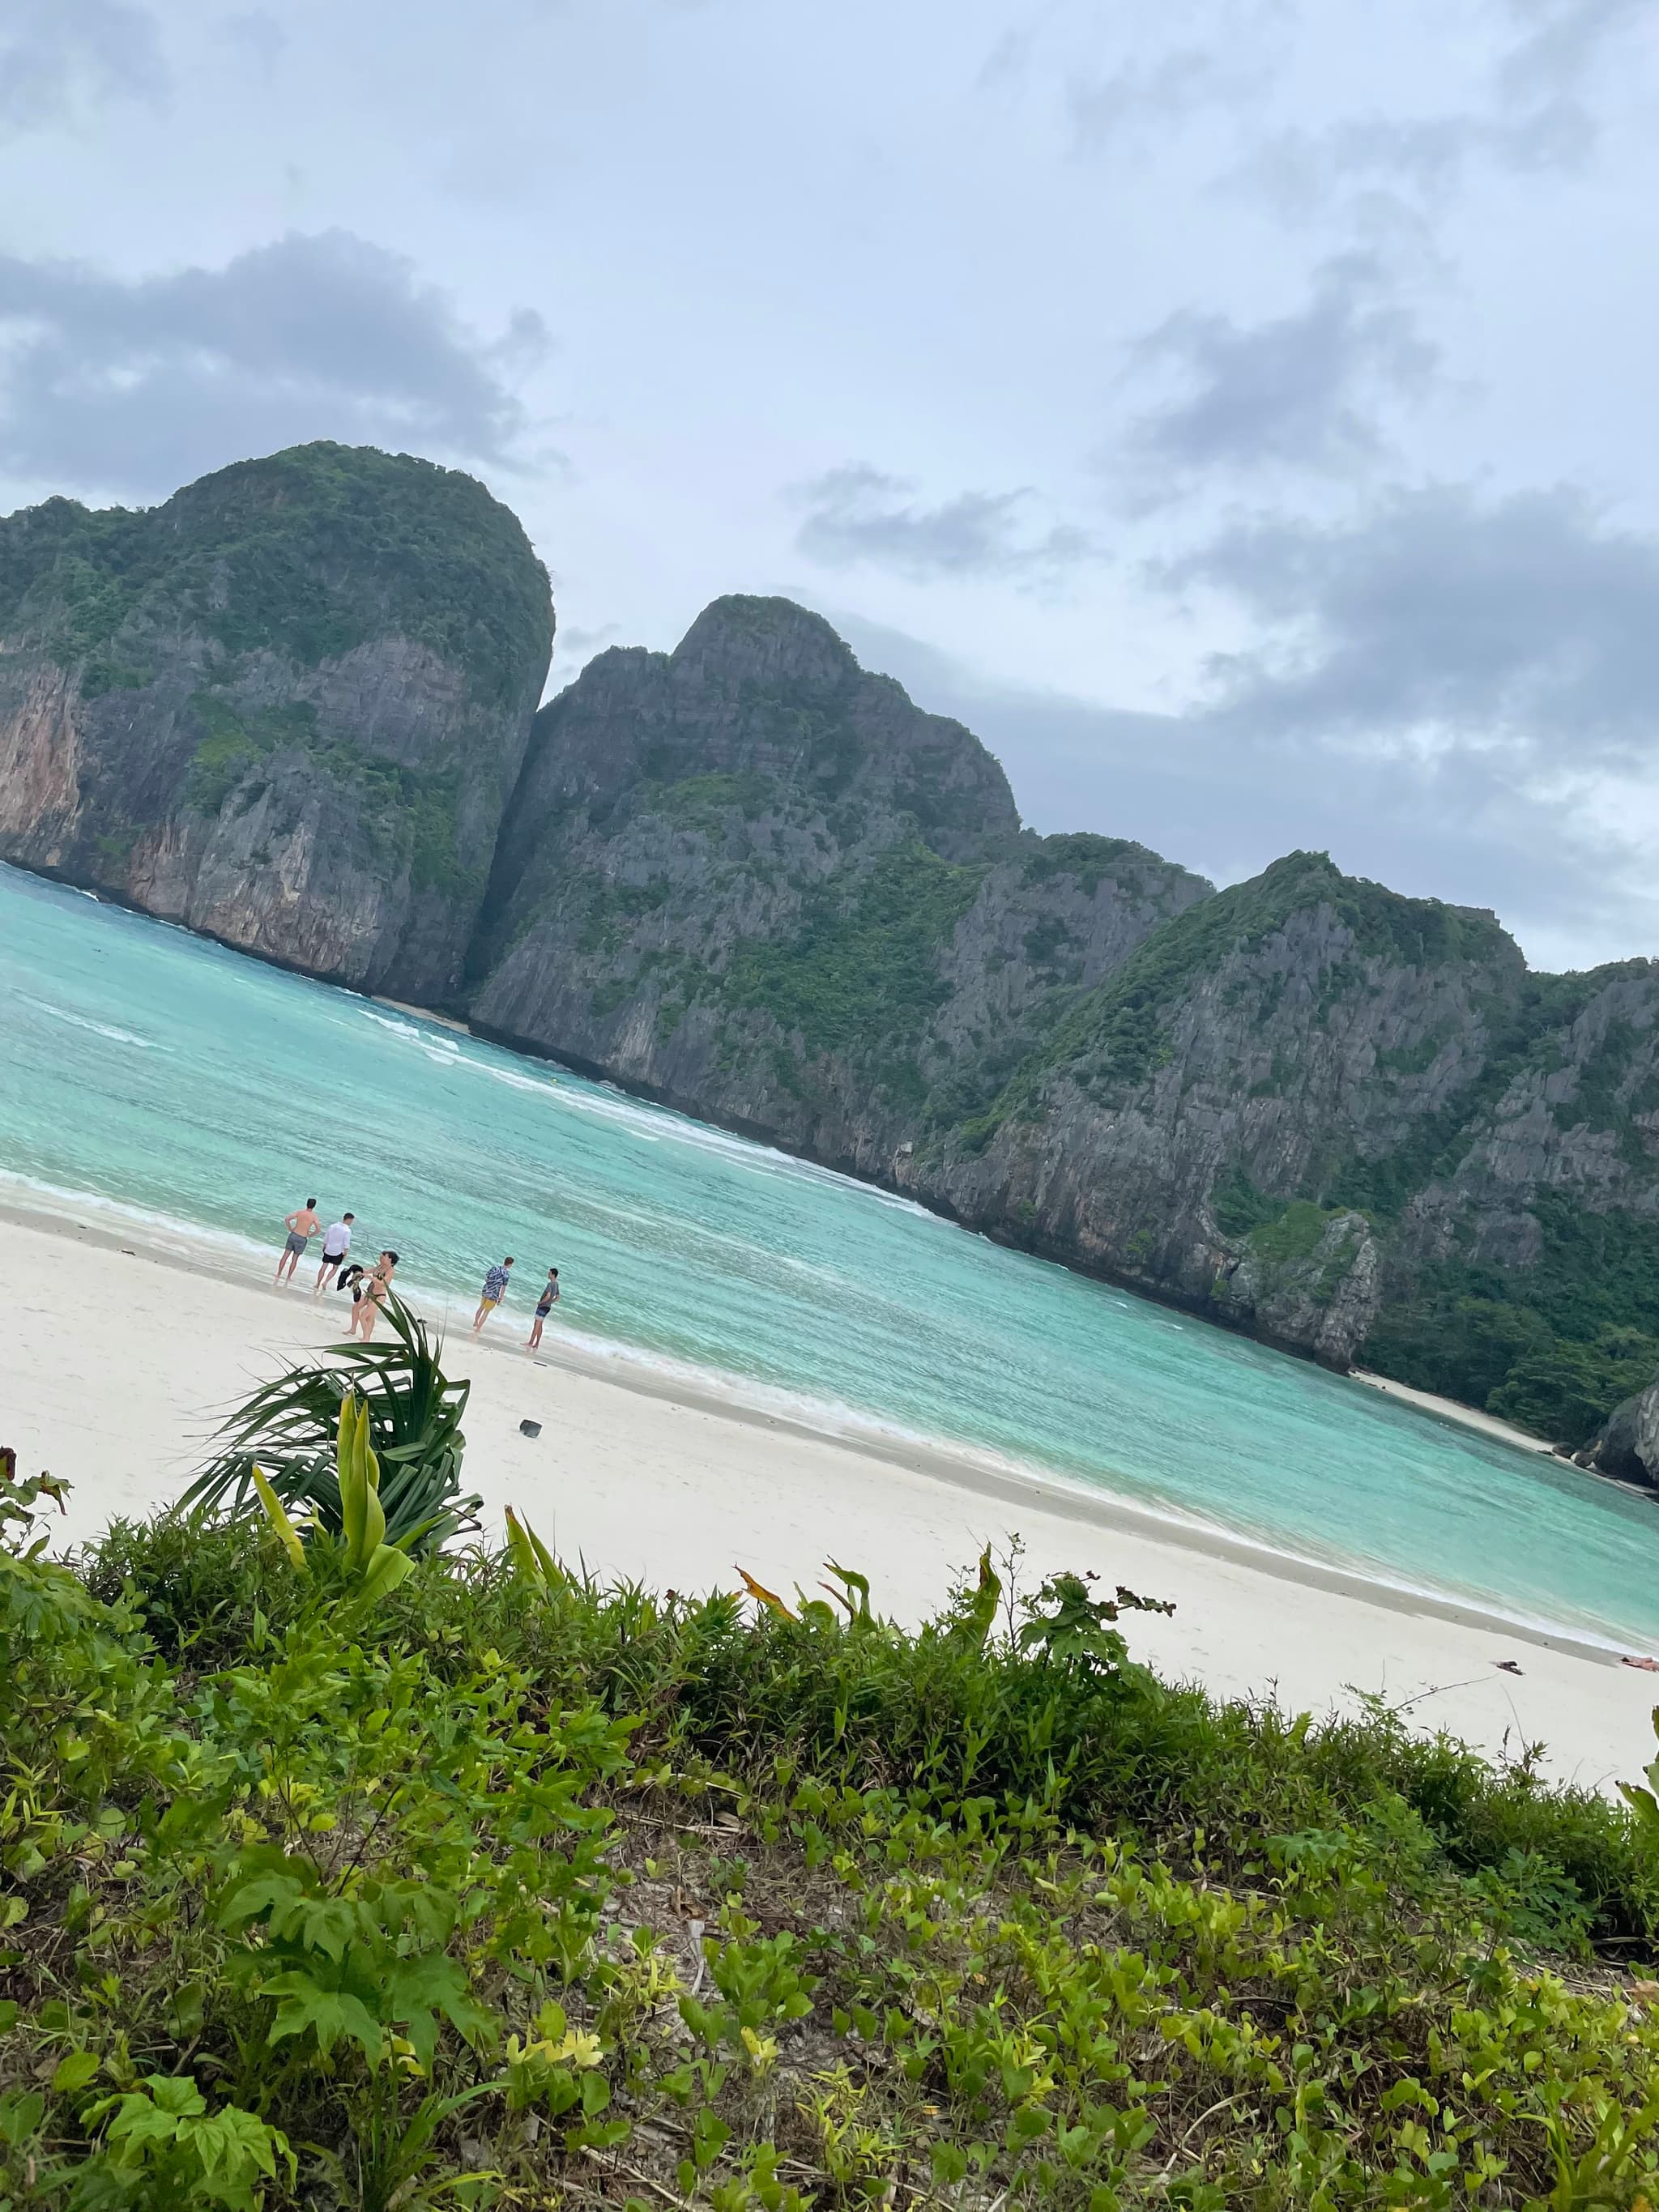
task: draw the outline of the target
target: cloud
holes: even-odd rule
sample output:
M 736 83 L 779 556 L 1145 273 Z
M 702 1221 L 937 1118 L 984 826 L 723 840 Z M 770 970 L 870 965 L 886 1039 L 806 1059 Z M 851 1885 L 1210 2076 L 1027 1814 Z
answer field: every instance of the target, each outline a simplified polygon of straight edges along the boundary
M 1334 744 L 1357 739 L 1431 761 L 1468 750 L 1505 761 L 1504 774 L 1531 768 L 1566 771 L 1659 769 L 1659 542 L 1607 528 L 1583 495 L 1569 488 L 1483 501 L 1466 488 L 1440 487 L 1395 496 L 1370 517 L 1333 528 L 1277 519 L 1239 525 L 1158 574 L 1167 589 L 1203 586 L 1223 592 L 1271 635 L 1269 646 L 1211 661 L 1212 713 L 1235 729 L 1316 732 Z
M 1378 406 L 1390 396 L 1425 389 L 1435 374 L 1436 351 L 1419 337 L 1410 314 L 1382 296 L 1379 267 L 1370 258 L 1354 255 L 1332 261 L 1317 273 L 1306 306 L 1290 314 L 1243 326 L 1226 316 L 1184 309 L 1139 340 L 1131 353 L 1139 369 L 1173 362 L 1182 374 L 1186 390 L 1142 416 L 1131 428 L 1127 445 L 1148 489 L 1192 472 L 1281 467 L 1329 472 L 1376 459 L 1384 448 L 1376 418 Z
M 547 348 L 541 319 L 522 310 L 495 345 L 479 341 L 459 322 L 445 295 L 420 283 L 408 260 L 345 232 L 333 231 L 251 249 L 220 268 L 126 281 L 82 265 L 0 256 L 0 464 L 26 480 L 151 496 L 229 459 L 314 437 L 410 445 L 461 459 L 509 465 L 526 417 L 509 380 Z
M 225 15 L 216 27 L 220 38 L 231 50 L 249 60 L 260 75 L 270 76 L 290 46 L 290 33 L 274 14 L 262 8 L 254 8 Z
M 1273 82 L 1284 58 L 1286 38 L 1295 28 L 1297 9 L 1285 0 L 1175 0 L 1156 16 L 1152 36 L 1138 39 L 1133 11 L 1123 16 L 1131 47 L 1113 68 L 1071 73 L 1066 83 L 1066 102 L 1073 149 L 1083 155 L 1111 150 L 1182 125 L 1206 109 L 1236 107 L 1256 98 Z M 1091 47 L 1099 42 L 1100 25 L 1093 23 L 1089 35 Z
M 1205 106 L 1237 96 L 1237 76 L 1213 50 L 1194 46 L 1176 49 L 1100 79 L 1073 79 L 1066 94 L 1073 140 L 1079 150 L 1094 151 L 1118 144 L 1131 126 L 1178 124 Z
M 1035 495 L 1027 488 L 997 493 L 969 490 L 933 507 L 916 503 L 915 484 L 856 462 L 835 470 L 787 495 L 793 504 L 807 509 L 794 541 L 802 554 L 826 567 L 872 566 L 915 581 L 1001 580 L 1052 582 L 1067 570 L 1100 556 L 1097 549 L 1084 532 L 1060 524 L 1030 535 L 1026 524 Z
M 128 98 L 158 106 L 166 95 L 169 82 L 155 19 L 149 9 L 122 0 L 9 0 L 0 24 L 0 125 L 21 131 L 71 120 L 87 106 L 111 99 Z
M 1153 580 L 1162 592 L 1221 593 L 1255 632 L 1251 649 L 1211 660 L 1199 693 L 1182 712 L 1147 714 L 985 679 L 918 641 L 847 617 L 841 623 L 866 664 L 891 670 L 925 705 L 967 721 L 999 752 L 1026 817 L 1044 831 L 1079 826 L 1136 837 L 1218 880 L 1238 880 L 1296 846 L 1328 848 L 1341 866 L 1409 892 L 1496 908 L 1540 965 L 1583 965 L 1659 949 L 1659 899 L 1650 856 L 1659 830 L 1659 540 L 1613 529 L 1576 493 L 1559 489 L 1492 500 L 1445 486 L 1388 500 L 1370 516 L 1331 529 L 1275 520 L 1238 526 Z
M 1440 204 L 1465 183 L 1477 163 L 1514 173 L 1581 169 L 1595 153 L 1602 131 L 1594 98 L 1620 46 L 1656 21 L 1655 0 L 1489 0 L 1488 15 L 1501 31 L 1481 83 L 1466 106 L 1418 116 L 1350 115 L 1317 131 L 1282 131 L 1259 149 L 1246 172 L 1285 216 L 1299 218 L 1326 216 L 1334 191 L 1397 191 L 1424 206 Z
M 1496 117 L 1491 128 L 1494 151 L 1516 167 L 1573 167 L 1582 163 L 1592 151 L 1600 133 L 1587 95 L 1618 40 L 1655 21 L 1652 0 L 1505 0 L 1506 9 L 1521 33 L 1500 61 L 1494 76 Z

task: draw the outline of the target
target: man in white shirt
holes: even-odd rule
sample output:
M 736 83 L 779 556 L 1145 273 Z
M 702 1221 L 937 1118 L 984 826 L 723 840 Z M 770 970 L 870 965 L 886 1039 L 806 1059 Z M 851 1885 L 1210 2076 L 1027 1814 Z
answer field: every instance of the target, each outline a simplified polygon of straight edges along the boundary
M 348 1212 L 325 1231 L 322 1258 L 313 1297 L 318 1296 L 330 1285 L 349 1250 L 355 1214 Z

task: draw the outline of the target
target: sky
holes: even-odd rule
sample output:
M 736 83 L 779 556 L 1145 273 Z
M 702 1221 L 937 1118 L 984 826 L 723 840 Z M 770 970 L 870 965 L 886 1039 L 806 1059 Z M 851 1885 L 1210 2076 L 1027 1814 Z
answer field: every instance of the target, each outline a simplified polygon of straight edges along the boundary
M 151 504 L 208 469 L 312 437 L 374 443 L 471 469 L 520 514 L 553 576 L 559 626 L 552 689 L 610 644 L 670 645 L 724 592 L 783 592 L 827 614 L 861 657 L 992 745 L 1031 825 L 1133 836 L 1224 883 L 1301 846 L 1407 891 L 1496 909 L 1543 968 L 1659 953 L 1659 0 L 283 0 L 280 9 L 200 0 L 8 0 L 0 15 L 0 511 L 64 491 L 94 503 Z

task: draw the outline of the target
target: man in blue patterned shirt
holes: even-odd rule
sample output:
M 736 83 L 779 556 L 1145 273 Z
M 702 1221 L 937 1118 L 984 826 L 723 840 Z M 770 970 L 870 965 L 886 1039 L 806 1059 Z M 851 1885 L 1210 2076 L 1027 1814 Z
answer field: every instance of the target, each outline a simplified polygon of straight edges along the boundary
M 510 1271 L 515 1262 L 510 1255 L 500 1263 L 490 1267 L 484 1280 L 481 1299 L 472 1326 L 473 1334 L 479 1334 L 489 1316 L 502 1301 L 507 1288 Z

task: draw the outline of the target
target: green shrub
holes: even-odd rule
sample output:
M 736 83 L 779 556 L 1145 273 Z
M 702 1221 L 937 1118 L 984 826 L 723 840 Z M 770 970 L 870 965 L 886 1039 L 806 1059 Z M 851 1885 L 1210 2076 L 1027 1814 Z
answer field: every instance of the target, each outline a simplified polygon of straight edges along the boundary
M 1158 2203 L 1260 2212 L 1414 2206 L 1637 2207 L 1659 2186 L 1659 2024 L 1615 1974 L 1556 1972 L 1546 1954 L 1623 1926 L 1659 1933 L 1659 1842 L 1638 1786 L 1631 1811 L 1483 1763 L 1378 1709 L 1323 1726 L 1160 1685 L 1134 1662 L 1122 1622 L 1147 1601 L 1059 1575 L 1024 1603 L 985 1559 L 936 1620 L 910 1635 L 880 1620 L 861 1575 L 832 1565 L 831 1599 L 668 1598 L 571 1576 L 515 1522 L 507 1553 L 427 1558 L 368 1614 L 246 1521 L 121 1529 L 70 1574 L 25 1550 L 0 1551 L 0 1854 L 7 1979 L 0 2037 L 0 2203 L 150 2208 L 514 2205 L 623 2199 L 747 2212 L 993 2200 L 1087 2212 Z M 0 1515 L 27 1524 L 40 1498 L 0 1470 Z

